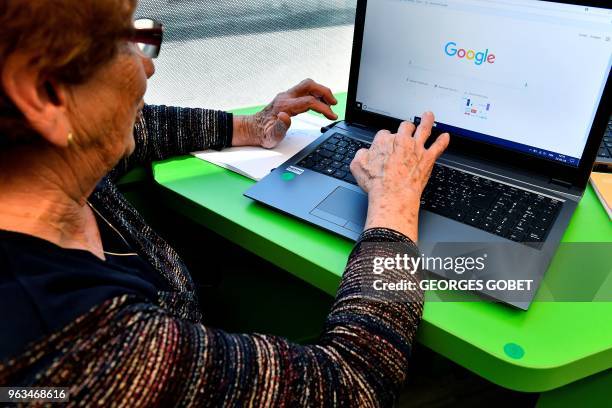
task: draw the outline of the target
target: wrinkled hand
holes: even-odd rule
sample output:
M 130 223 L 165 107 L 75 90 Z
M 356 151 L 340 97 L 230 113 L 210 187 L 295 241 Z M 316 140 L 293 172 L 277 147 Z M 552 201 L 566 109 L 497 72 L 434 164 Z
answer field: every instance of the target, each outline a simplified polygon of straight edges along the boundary
M 277 95 L 271 103 L 260 112 L 251 116 L 235 116 L 234 121 L 234 132 L 232 146 L 262 146 L 266 148 L 272 148 L 278 145 L 284 138 L 291 124 L 291 117 L 307 111 L 312 110 L 322 114 L 331 120 L 337 119 L 337 115 L 332 111 L 330 105 L 336 105 L 337 101 L 330 89 L 317 83 L 311 79 L 306 79 L 287 91 Z
M 421 195 L 429 179 L 435 162 L 448 146 L 450 137 L 447 133 L 440 135 L 428 149 L 423 146 L 430 136 L 435 116 L 429 112 L 422 114 L 421 124 L 415 130 L 415 125 L 409 122 L 402 122 L 397 133 L 393 134 L 386 130 L 379 131 L 370 148 L 359 150 L 350 166 L 351 171 L 362 189 L 368 193 L 369 206 L 365 229 L 382 227 L 397 230 L 417 242 L 418 236 L 418 217 Z

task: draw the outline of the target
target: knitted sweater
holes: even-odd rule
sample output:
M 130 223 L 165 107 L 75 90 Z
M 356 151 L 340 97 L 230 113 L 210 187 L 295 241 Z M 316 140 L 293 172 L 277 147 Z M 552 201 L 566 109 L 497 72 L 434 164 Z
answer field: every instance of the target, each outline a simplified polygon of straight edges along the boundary
M 135 128 L 136 150 L 104 179 L 89 199 L 92 204 L 121 234 L 146 262 L 150 264 L 166 283 L 156 302 L 129 295 L 116 297 L 96 306 L 60 330 L 29 345 L 25 353 L 0 364 L 0 385 L 13 385 L 22 372 L 41 366 L 33 386 L 60 386 L 69 388 L 70 405 L 110 405 L 131 407 L 158 406 L 346 406 L 367 407 L 392 405 L 407 375 L 407 365 L 412 343 L 422 314 L 422 292 L 413 291 L 400 301 L 386 301 L 365 288 L 372 276 L 373 257 L 395 256 L 398 245 L 411 256 L 419 255 L 416 246 L 404 235 L 388 229 L 372 229 L 363 233 L 351 253 L 333 306 L 326 320 L 323 333 L 317 343 L 306 345 L 294 344 L 282 338 L 257 334 L 231 334 L 207 327 L 200 313 L 191 276 L 172 247 L 151 229 L 115 186 L 114 180 L 132 167 L 206 148 L 222 148 L 231 145 L 232 114 L 207 110 L 146 106 Z M 400 270 L 385 271 L 386 279 L 418 281 L 418 274 L 412 275 Z M 51 354 L 53 358 L 49 364 L 40 365 Z

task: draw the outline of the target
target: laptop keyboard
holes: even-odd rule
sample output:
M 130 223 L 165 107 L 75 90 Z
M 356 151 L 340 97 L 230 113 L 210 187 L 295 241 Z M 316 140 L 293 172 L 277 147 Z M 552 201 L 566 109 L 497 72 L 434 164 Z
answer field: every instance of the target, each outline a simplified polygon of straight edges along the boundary
M 468 173 L 443 165 L 435 164 L 431 177 L 422 197 L 421 208 L 517 242 L 540 243 L 544 241 L 561 207 L 561 201 Z M 349 166 L 357 151 L 362 148 L 369 148 L 370 144 L 336 133 L 298 163 L 299 166 L 357 185 L 356 181 L 350 172 Z
M 612 157 L 612 117 L 609 122 L 602 141 L 598 154 L 598 158 L 611 159 Z
M 336 133 L 325 141 L 326 142 L 318 146 L 316 150 L 311 153 L 301 161 L 298 165 L 302 167 L 340 179 L 356 185 L 357 183 L 350 171 L 349 166 L 357 151 L 362 148 L 369 148 L 370 144 Z

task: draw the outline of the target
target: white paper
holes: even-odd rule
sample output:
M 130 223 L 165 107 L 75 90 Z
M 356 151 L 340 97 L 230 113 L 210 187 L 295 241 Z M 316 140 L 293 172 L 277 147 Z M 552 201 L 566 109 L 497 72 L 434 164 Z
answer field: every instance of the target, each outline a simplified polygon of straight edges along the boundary
M 321 135 L 320 128 L 329 124 L 331 121 L 307 113 L 292 117 L 292 124 L 286 136 L 280 144 L 273 149 L 265 149 L 261 147 L 234 147 L 225 149 L 221 151 L 209 150 L 192 153 L 195 157 L 223 167 L 257 181 L 268 175 L 271 171 L 289 159 Z

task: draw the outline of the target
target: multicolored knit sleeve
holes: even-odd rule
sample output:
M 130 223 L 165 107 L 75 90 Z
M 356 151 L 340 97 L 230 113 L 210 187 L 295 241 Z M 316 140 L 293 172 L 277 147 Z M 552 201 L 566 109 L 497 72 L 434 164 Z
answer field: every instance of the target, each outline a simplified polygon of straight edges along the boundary
M 131 298 L 116 299 L 95 310 L 57 336 L 54 344 L 47 343 L 44 347 L 62 351 L 62 356 L 36 380 L 37 385 L 70 387 L 70 405 L 90 406 L 109 405 L 138 407 L 153 406 L 259 406 L 264 407 L 287 406 L 346 406 L 365 407 L 392 406 L 407 376 L 409 355 L 422 312 L 423 300 L 421 291 L 412 291 L 410 297 L 401 302 L 383 301 L 362 288 L 372 271 L 372 262 L 375 257 L 394 257 L 399 244 L 409 256 L 418 256 L 417 248 L 408 238 L 392 230 L 374 229 L 365 232 L 351 254 L 333 307 L 326 322 L 324 333 L 316 344 L 308 345 L 293 344 L 282 338 L 257 334 L 250 335 L 232 334 L 175 318 L 159 307 Z M 416 283 L 420 277 L 398 269 L 386 271 L 394 278 Z M 31 347 L 28 355 L 22 356 L 21 361 L 30 364 L 42 353 L 37 347 Z M 0 382 L 11 383 L 11 379 L 0 370 Z M 11 362 L 12 369 L 19 368 L 19 362 Z
M 213 110 L 149 105 L 145 105 L 142 113 L 136 121 L 134 133 L 136 147 L 134 153 L 117 167 L 118 175 L 136 166 L 146 164 L 171 157 L 209 148 L 220 149 L 231 146 L 233 131 L 233 117 L 231 113 Z

